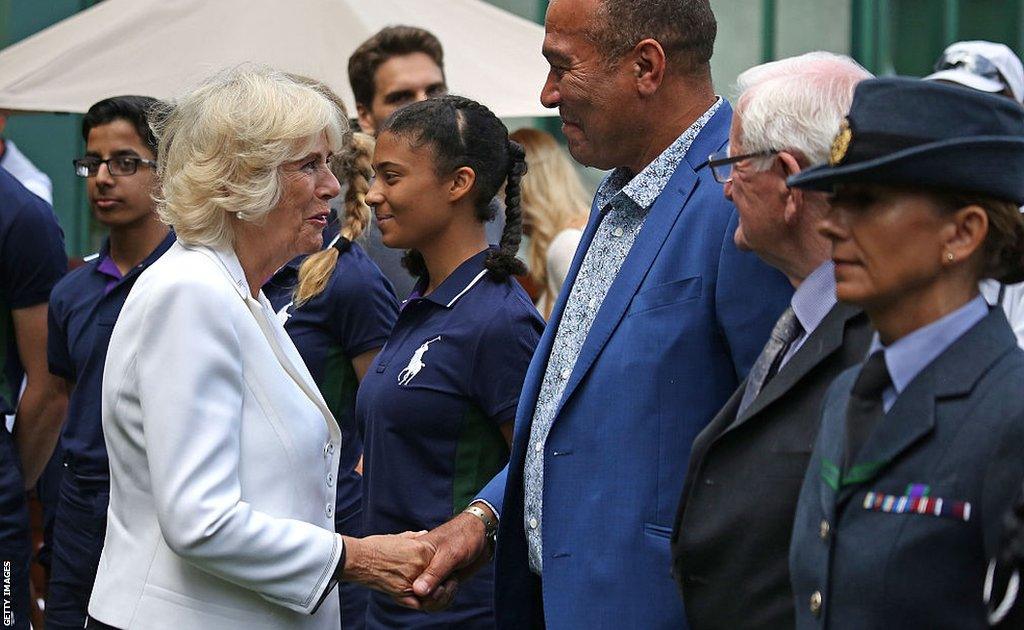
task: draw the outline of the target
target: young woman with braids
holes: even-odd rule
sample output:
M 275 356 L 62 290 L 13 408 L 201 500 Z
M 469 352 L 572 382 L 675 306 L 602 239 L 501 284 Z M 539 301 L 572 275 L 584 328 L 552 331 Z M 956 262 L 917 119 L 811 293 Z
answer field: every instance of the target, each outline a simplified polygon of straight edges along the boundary
M 375 178 L 365 200 L 373 208 L 386 246 L 408 250 L 405 263 L 420 280 L 403 306 L 391 337 L 362 382 L 357 398 L 356 417 L 365 428 L 364 525 L 367 532 L 430 530 L 466 509 L 485 520 L 491 519 L 477 505 L 467 507 L 479 490 L 506 464 L 518 397 L 544 322 L 515 278 L 525 267 L 515 257 L 521 237 L 520 180 L 526 169 L 523 149 L 509 139 L 506 128 L 486 107 L 465 98 L 446 96 L 410 105 L 392 114 L 379 132 L 373 163 Z M 487 567 L 462 586 L 449 609 L 434 615 L 402 608 L 389 598 L 371 595 L 367 613 L 368 628 L 493 628 L 493 572 Z M 505 227 L 498 246 L 487 245 L 483 223 L 492 217 L 488 202 L 505 186 Z
M 373 138 L 357 132 L 333 158 L 331 168 L 335 176 L 346 187 L 340 221 L 335 216 L 324 233 L 324 248 L 315 254 L 298 257 L 282 267 L 262 289 L 273 305 L 341 428 L 343 437 L 337 475 L 327 483 L 336 484 L 336 506 L 334 518 L 337 533 L 349 536 L 362 536 L 361 517 L 362 480 L 358 470 L 362 454 L 362 442 L 354 415 L 356 390 L 373 359 L 384 344 L 397 317 L 398 304 L 389 282 L 356 242 L 371 219 L 364 199 L 372 174 L 370 160 L 373 149 Z M 346 581 L 339 589 L 343 630 L 357 630 L 364 627 L 367 589 Z

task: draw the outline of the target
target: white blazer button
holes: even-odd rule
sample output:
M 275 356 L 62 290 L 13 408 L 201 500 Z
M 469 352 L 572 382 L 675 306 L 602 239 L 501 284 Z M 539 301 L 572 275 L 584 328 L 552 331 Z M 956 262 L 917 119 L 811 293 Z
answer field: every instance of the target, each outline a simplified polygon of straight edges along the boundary
M 334 475 L 330 473 L 327 476 L 327 486 L 329 487 L 333 487 L 334 483 Z
M 538 522 L 536 518 L 530 518 L 529 521 L 529 525 L 531 529 L 536 529 L 538 526 Z
M 572 372 L 568 369 L 563 369 L 560 374 L 561 379 L 564 380 L 568 380 Z
M 327 517 L 329 518 L 333 517 L 334 512 L 334 508 L 332 504 L 328 503 L 326 506 L 325 511 Z
M 620 237 L 623 236 L 624 232 L 622 228 L 620 227 L 616 227 L 613 231 L 613 235 L 616 237 Z
M 535 445 L 535 451 L 539 453 L 543 450 L 543 444 L 541 441 L 537 441 Z

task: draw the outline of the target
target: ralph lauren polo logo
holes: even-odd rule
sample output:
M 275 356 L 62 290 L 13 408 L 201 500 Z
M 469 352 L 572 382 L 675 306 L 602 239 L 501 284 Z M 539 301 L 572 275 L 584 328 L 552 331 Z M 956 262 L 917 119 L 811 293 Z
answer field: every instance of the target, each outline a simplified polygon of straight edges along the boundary
M 434 338 L 423 343 L 414 353 L 407 366 L 398 374 L 398 383 L 403 386 L 407 385 L 422 369 L 426 365 L 422 358 L 429 349 L 430 344 L 441 340 L 441 335 Z

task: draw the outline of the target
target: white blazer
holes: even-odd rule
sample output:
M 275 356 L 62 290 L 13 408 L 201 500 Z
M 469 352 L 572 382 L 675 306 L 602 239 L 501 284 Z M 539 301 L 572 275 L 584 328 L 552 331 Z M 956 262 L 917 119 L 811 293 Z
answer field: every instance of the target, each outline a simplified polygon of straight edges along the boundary
M 110 463 L 111 487 L 106 536 L 88 612 L 98 620 L 122 629 L 338 629 L 340 622 L 337 594 L 329 593 L 315 614 L 311 614 L 329 586 L 344 543 L 334 532 L 335 479 L 341 442 L 340 430 L 299 355 L 263 294 L 254 300 L 234 252 L 177 244 L 141 275 L 125 303 L 111 336 L 103 381 L 102 422 Z

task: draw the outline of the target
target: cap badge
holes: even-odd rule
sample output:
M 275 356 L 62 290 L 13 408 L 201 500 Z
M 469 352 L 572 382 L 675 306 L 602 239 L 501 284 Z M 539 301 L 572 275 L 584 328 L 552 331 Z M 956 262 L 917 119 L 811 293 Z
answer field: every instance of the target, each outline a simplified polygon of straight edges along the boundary
M 849 124 L 848 119 L 844 119 L 840 125 L 840 129 L 833 141 L 831 149 L 829 162 L 830 166 L 836 166 L 842 163 L 847 153 L 853 135 Z

